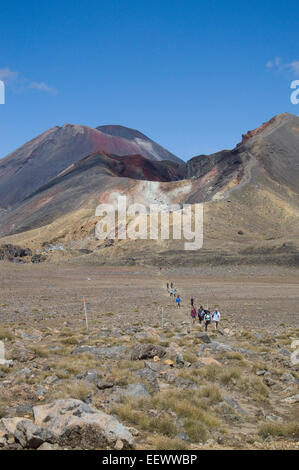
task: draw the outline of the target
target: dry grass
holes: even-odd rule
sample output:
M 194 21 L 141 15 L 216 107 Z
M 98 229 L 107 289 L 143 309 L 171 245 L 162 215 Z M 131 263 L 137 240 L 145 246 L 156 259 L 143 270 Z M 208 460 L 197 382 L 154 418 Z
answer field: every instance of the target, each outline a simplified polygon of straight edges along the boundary
M 124 403 L 120 404 L 114 406 L 113 411 L 121 420 L 132 425 L 138 426 L 140 428 L 144 431 L 152 432 L 156 432 L 165 436 L 170 437 L 175 437 L 178 433 L 178 429 L 173 419 L 167 413 L 162 413 L 157 416 L 153 417 L 147 414 L 143 411 L 137 411 L 135 404 L 132 400 L 127 399 Z
M 193 419 L 202 423 L 209 429 L 214 429 L 220 426 L 219 419 L 203 410 L 201 394 L 194 391 L 179 391 L 175 391 L 161 392 L 151 399 L 151 403 L 155 409 L 173 411 L 179 418 L 186 419 Z
M 54 399 L 67 398 L 71 398 L 80 400 L 84 400 L 92 392 L 93 388 L 90 384 L 80 382 L 74 383 L 66 382 L 68 383 L 59 383 L 56 388 L 52 395 L 53 400 Z
M 156 436 L 149 436 L 146 442 L 150 447 L 151 449 L 160 450 L 186 450 L 188 449 L 188 445 L 186 443 L 179 439 L 174 439 L 159 435 L 154 435 Z
M 114 367 L 111 371 L 111 378 L 112 378 L 115 385 L 122 386 L 126 386 L 133 383 L 140 382 L 140 378 L 139 380 L 133 373 L 126 369 L 119 369 L 118 367 Z
M 209 400 L 209 404 L 214 404 L 218 403 L 222 400 L 222 396 L 221 391 L 217 385 L 207 385 L 209 386 L 204 386 L 204 387 L 200 389 L 199 394 L 201 397 L 208 398 Z
M 31 348 L 30 349 L 38 356 L 42 358 L 45 358 L 49 356 L 50 354 L 50 353 L 45 347 L 39 346 L 31 346 Z
M 259 435 L 264 439 L 270 436 L 275 437 L 282 437 L 295 439 L 299 439 L 299 423 L 290 423 L 286 424 L 276 423 L 265 423 L 260 426 L 259 431 Z
M 197 362 L 198 361 L 198 357 L 194 354 L 190 353 L 184 353 L 183 357 L 185 362 L 188 362 L 192 364 Z
M 188 435 L 192 442 L 202 442 L 202 443 L 206 442 L 207 438 L 208 435 L 207 430 L 205 425 L 199 421 L 192 419 L 186 419 L 184 425 L 184 430 L 187 435 Z
M 12 340 L 14 339 L 14 336 L 12 332 L 5 328 L 0 327 L 0 340 L 5 340 L 3 339 Z
M 222 357 L 230 360 L 243 361 L 241 362 L 245 361 L 244 357 L 241 353 L 233 351 L 227 351 L 229 352 L 225 352 Z
M 89 369 L 93 369 L 99 366 L 98 362 L 93 355 L 89 354 L 84 354 L 80 354 L 74 355 L 69 358 L 57 359 L 54 361 L 49 362 L 50 367 L 55 371 L 56 375 L 58 375 L 60 371 L 65 371 L 71 374 L 75 375 L 83 372 Z
M 241 372 L 239 369 L 233 368 L 228 368 L 225 372 L 221 373 L 220 378 L 219 376 L 220 382 L 224 385 L 229 385 L 235 382 L 241 378 Z
M 65 339 L 61 340 L 61 343 L 67 345 L 75 345 L 79 344 L 79 343 L 78 339 L 72 336 L 70 337 L 69 337 Z

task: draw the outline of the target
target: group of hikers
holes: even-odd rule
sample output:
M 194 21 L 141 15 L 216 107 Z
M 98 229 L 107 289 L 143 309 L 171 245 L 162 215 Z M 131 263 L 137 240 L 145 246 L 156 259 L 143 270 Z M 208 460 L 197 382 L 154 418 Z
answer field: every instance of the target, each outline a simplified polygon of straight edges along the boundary
M 192 324 L 195 324 L 197 318 L 200 325 L 203 323 L 206 331 L 208 331 L 209 325 L 211 324 L 211 320 L 214 324 L 214 327 L 217 331 L 220 320 L 221 315 L 217 307 L 211 314 L 210 310 L 204 308 L 201 304 L 197 310 L 194 304 L 195 298 L 192 296 L 190 300 L 191 306 L 191 318 Z M 177 293 L 177 289 L 174 286 L 173 282 L 167 283 L 166 284 L 167 291 L 169 292 L 171 298 L 175 300 L 177 308 L 180 308 L 182 300 L 180 295 Z

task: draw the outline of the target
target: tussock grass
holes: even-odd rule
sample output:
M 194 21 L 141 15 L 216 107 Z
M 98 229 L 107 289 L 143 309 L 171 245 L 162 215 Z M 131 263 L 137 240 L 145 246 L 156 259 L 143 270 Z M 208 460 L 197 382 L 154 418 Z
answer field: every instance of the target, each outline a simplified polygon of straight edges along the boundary
M 238 385 L 240 386 L 241 391 L 252 397 L 253 400 L 259 402 L 259 401 L 266 402 L 268 401 L 269 393 L 267 386 L 266 386 L 260 378 L 260 377 L 253 376 L 250 376 L 246 377 L 242 377 L 240 380 Z
M 176 436 L 178 433 L 178 429 L 174 421 L 170 416 L 165 413 L 163 413 L 158 416 L 152 417 L 142 411 L 135 410 L 135 404 L 131 400 L 127 400 L 121 404 L 115 405 L 113 409 L 113 413 L 117 414 L 119 418 L 123 421 L 139 427 L 145 431 L 156 432 L 165 436 L 172 437 Z
M 233 360 L 245 362 L 244 356 L 241 353 L 233 351 L 228 351 L 223 354 L 223 358 L 230 359 L 228 360 Z
M 65 383 L 62 383 L 58 384 L 56 389 L 52 396 L 53 399 L 68 398 L 83 400 L 92 392 L 93 388 L 91 385 L 84 383 L 80 382 L 74 383 L 69 382 Z
M 299 423 L 290 423 L 286 424 L 276 423 L 265 423 L 260 426 L 258 433 L 264 439 L 270 436 L 275 437 L 281 437 L 297 439 L 299 438 Z
M 220 378 L 220 382 L 224 385 L 230 385 L 234 379 L 236 381 L 239 380 L 241 376 L 241 372 L 239 369 L 233 368 L 228 368 L 227 370 L 222 373 L 221 374 L 219 378 Z
M 132 374 L 133 373 L 126 369 L 120 369 L 117 367 L 113 367 L 111 373 L 111 378 L 112 378 L 115 385 L 122 386 L 126 386 L 133 383 L 139 382 L 142 380 L 136 376 Z
M 148 338 L 142 338 L 138 339 L 138 342 L 142 344 L 145 344 L 150 343 L 155 345 L 159 345 L 160 343 L 160 342 L 159 338 L 154 337 L 150 337 Z
M 119 361 L 117 365 L 117 369 L 124 370 L 138 370 L 144 368 L 144 362 L 142 361 L 137 361 L 125 360 L 126 359 Z
M 44 358 L 48 357 L 50 353 L 49 352 L 48 350 L 41 346 L 31 346 L 30 350 L 32 351 L 38 356 L 42 358 Z
M 151 402 L 152 406 L 157 409 L 171 411 L 175 413 L 179 418 L 186 419 L 194 419 L 204 424 L 209 429 L 216 429 L 220 424 L 217 418 L 203 410 L 201 398 L 200 394 L 195 391 L 185 391 L 175 391 L 161 392 L 153 397 L 152 396 Z
M 79 344 L 79 343 L 78 339 L 72 336 L 70 337 L 69 337 L 65 339 L 61 340 L 61 343 L 67 345 L 75 345 Z
M 0 327 L 0 340 L 5 340 L 3 339 L 12 340 L 14 339 L 14 336 L 12 332 L 5 328 Z
M 185 362 L 188 362 L 192 364 L 197 362 L 198 360 L 197 356 L 195 354 L 189 353 L 184 353 L 183 355 Z
M 212 364 L 207 366 L 200 368 L 199 370 L 199 374 L 208 381 L 212 382 L 219 378 L 222 372 L 222 369 L 218 366 L 214 364 Z
M 186 450 L 188 449 L 188 445 L 186 443 L 179 439 L 174 439 L 159 435 L 154 435 L 156 436 L 151 436 L 146 440 L 147 444 L 149 444 L 152 449 L 159 450 Z
M 254 337 L 252 333 L 246 330 L 245 330 L 241 332 L 241 337 L 249 339 L 253 339 Z
M 192 442 L 206 442 L 208 434 L 207 431 L 206 426 L 202 423 L 193 419 L 187 419 L 184 424 L 184 430 L 187 435 L 188 435 Z
M 85 371 L 89 369 L 94 369 L 98 367 L 98 362 L 95 357 L 89 354 L 80 354 L 76 355 L 73 355 L 69 358 L 64 358 L 53 361 L 49 363 L 50 367 L 54 369 L 56 375 L 58 376 L 60 370 L 61 372 L 62 370 L 74 375 Z M 66 376 L 62 376 L 63 378 Z
M 222 400 L 222 396 L 221 391 L 217 385 L 207 385 L 209 386 L 205 386 L 199 390 L 199 394 L 201 397 L 208 398 L 209 400 L 209 404 L 214 404 L 218 403 Z
M 267 386 L 265 385 L 259 377 L 253 377 L 250 382 L 251 386 L 252 387 L 254 391 L 258 393 L 264 397 L 268 397 L 269 393 Z

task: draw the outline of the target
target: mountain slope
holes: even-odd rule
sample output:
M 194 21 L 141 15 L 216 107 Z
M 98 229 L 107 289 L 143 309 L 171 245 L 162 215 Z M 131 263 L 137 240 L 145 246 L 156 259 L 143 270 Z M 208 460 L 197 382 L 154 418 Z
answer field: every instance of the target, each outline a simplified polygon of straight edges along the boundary
M 13 206 L 23 200 L 72 164 L 93 153 L 99 151 L 120 156 L 139 154 L 152 160 L 162 160 L 167 159 L 176 163 L 181 162 L 178 158 L 158 146 L 161 150 L 159 156 L 156 151 L 152 153 L 144 149 L 143 140 L 140 145 L 136 142 L 126 138 L 107 134 L 99 130 L 90 128 L 86 126 L 80 126 L 68 124 L 61 127 L 54 127 L 24 145 L 0 161 L 0 207 L 5 209 Z
M 137 130 L 131 129 L 123 126 L 117 125 L 98 126 L 97 129 L 107 135 L 120 138 L 123 138 L 127 140 L 138 145 L 141 150 L 140 154 L 150 159 L 161 160 L 167 160 L 179 163 L 183 162 L 174 155 Z
M 99 244 L 94 238 L 94 227 L 98 219 L 94 216 L 97 205 L 102 202 L 111 202 L 120 195 L 127 195 L 129 202 L 169 204 L 197 203 L 204 202 L 204 248 L 195 254 L 182 253 L 182 242 L 175 240 L 151 242 L 143 242 L 144 251 L 142 256 L 151 257 L 162 250 L 164 256 L 195 263 L 207 256 L 233 257 L 243 253 L 245 258 L 249 254 L 274 253 L 279 261 L 286 253 L 295 260 L 299 249 L 299 118 L 288 114 L 282 114 L 243 136 L 242 141 L 232 150 L 225 150 L 212 155 L 202 155 L 193 158 L 185 164 L 151 161 L 138 154 L 120 157 L 103 153 L 94 153 L 67 168 L 21 203 L 10 210 L 0 212 L 0 236 L 18 234 L 5 240 L 21 244 L 24 239 L 29 246 L 32 239 L 37 247 L 58 239 L 72 247 L 72 241 L 80 239 L 82 244 L 92 250 Z M 132 256 L 140 245 L 136 242 L 117 242 L 113 250 L 108 252 L 117 258 L 124 250 Z M 127 138 L 136 139 L 135 130 Z M 126 132 L 122 129 L 113 131 L 119 133 Z

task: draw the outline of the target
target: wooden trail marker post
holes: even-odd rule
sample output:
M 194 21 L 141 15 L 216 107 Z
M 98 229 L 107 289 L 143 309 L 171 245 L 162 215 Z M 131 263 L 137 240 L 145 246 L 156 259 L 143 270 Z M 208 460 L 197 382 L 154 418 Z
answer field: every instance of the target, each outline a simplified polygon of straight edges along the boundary
M 164 327 L 164 309 L 165 308 L 161 307 L 161 326 L 163 330 Z
M 88 321 L 87 312 L 86 301 L 84 297 L 83 301 L 84 309 L 85 318 L 86 326 L 86 330 L 88 333 Z

